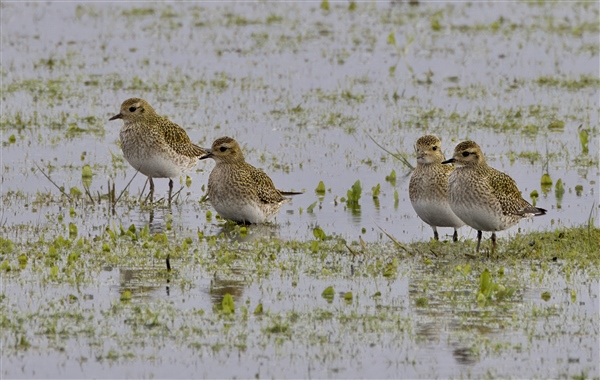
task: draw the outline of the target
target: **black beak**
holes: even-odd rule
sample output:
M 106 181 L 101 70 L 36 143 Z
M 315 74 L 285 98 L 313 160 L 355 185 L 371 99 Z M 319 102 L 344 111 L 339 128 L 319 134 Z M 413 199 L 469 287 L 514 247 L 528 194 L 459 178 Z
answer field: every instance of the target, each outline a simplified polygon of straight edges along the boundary
M 124 116 L 120 113 L 110 118 L 109 121 L 115 120 L 118 119 L 122 119 L 123 117 Z
M 454 158 L 450 158 L 450 159 L 443 161 L 442 164 L 446 164 L 453 163 L 456 161 Z
M 201 160 L 211 158 L 213 157 L 212 151 L 210 149 L 206 149 L 206 154 L 202 155 L 199 159 Z

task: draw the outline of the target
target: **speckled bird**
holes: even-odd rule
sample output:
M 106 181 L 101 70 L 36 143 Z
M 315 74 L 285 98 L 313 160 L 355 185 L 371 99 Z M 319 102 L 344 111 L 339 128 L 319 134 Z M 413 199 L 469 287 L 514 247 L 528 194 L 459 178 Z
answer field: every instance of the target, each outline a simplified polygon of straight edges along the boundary
M 171 199 L 173 186 L 173 178 L 178 177 L 184 172 L 194 167 L 202 155 L 206 154 L 206 150 L 192 143 L 184 129 L 162 116 L 158 115 L 148 102 L 139 98 L 131 98 L 123 101 L 119 113 L 108 120 L 123 119 L 124 124 L 120 132 L 121 147 L 125 157 L 132 167 L 148 177 L 150 184 L 150 199 L 152 199 L 154 188 L 153 178 L 169 178 L 169 203 Z
M 496 244 L 496 231 L 501 231 L 512 227 L 525 217 L 547 214 L 545 209 L 535 207 L 522 198 L 514 180 L 509 176 L 487 165 L 480 147 L 474 141 L 465 141 L 458 144 L 455 148 L 453 157 L 443 163 L 455 163 L 456 169 L 449 175 L 449 204 L 454 213 L 469 226 L 477 230 L 477 251 L 479 251 L 482 235 L 482 231 L 492 231 L 492 255 Z
M 451 165 L 442 165 L 445 158 L 443 154 L 440 139 L 432 135 L 426 135 L 419 138 L 415 145 L 417 160 L 417 165 L 411 176 L 409 187 L 409 195 L 411 203 L 418 216 L 433 229 L 435 240 L 439 240 L 437 227 L 454 227 L 453 241 L 458 241 L 457 229 L 466 224 L 454 214 L 448 202 L 448 176 L 455 168 Z
M 216 164 L 209 176 L 207 194 L 208 200 L 221 217 L 240 223 L 258 224 L 266 222 L 275 215 L 283 204 L 291 200 L 283 196 L 281 191 L 277 190 L 272 181 L 263 171 L 247 163 L 239 145 L 235 140 L 229 137 L 221 137 L 214 141 L 211 148 L 201 159 L 213 158 Z

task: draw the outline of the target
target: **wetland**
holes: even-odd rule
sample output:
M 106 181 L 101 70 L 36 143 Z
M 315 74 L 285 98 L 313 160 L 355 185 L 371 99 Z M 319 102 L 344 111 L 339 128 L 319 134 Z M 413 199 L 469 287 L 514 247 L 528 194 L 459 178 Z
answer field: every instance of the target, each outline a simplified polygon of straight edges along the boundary
M 1 2 L 2 54 L 0 269 L 1 377 L 6 378 L 531 378 L 600 378 L 600 283 L 598 109 L 599 87 L 599 3 L 513 2 L 432 3 L 384 2 L 337 2 L 259 3 L 67 3 Z M 228 135 L 239 141 L 248 162 L 264 170 L 281 190 L 305 191 L 283 207 L 272 224 L 239 227 L 221 220 L 203 198 L 212 163 L 201 162 L 175 185 L 179 192 L 170 208 L 163 200 L 149 205 L 141 197 L 145 179 L 125 162 L 118 141 L 121 122 L 108 122 L 128 97 L 144 97 L 161 114 L 183 127 L 195 144 L 208 147 L 215 138 Z M 427 132 L 440 136 L 447 158 L 457 143 L 468 138 L 479 143 L 489 164 L 514 178 L 525 199 L 549 212 L 499 234 L 496 256 L 475 255 L 476 231 L 461 227 L 457 244 L 451 241 L 452 229 L 440 229 L 441 241 L 433 241 L 431 228 L 418 219 L 408 200 L 409 164 L 415 165 L 414 142 Z M 155 179 L 156 193 L 167 195 L 167 179 Z M 481 244 L 489 250 L 489 233 Z

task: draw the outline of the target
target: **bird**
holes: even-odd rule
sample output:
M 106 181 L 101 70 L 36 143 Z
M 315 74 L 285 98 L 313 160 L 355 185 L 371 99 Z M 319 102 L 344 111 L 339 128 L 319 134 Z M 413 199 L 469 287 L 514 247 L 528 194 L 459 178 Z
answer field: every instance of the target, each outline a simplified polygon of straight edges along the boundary
M 487 163 L 479 145 L 472 141 L 463 141 L 456 146 L 452 158 L 441 162 L 444 164 L 453 163 L 456 167 L 449 176 L 448 183 L 448 201 L 453 212 L 467 225 L 477 230 L 477 253 L 479 250 L 483 231 L 492 231 L 492 255 L 496 245 L 496 232 L 507 229 L 515 225 L 524 217 L 545 215 L 547 210 L 533 206 L 523 198 L 515 182 L 510 176 L 491 167 Z
M 417 165 L 411 176 L 409 184 L 409 197 L 413 208 L 419 217 L 433 229 L 435 240 L 439 240 L 437 227 L 454 227 L 453 241 L 458 241 L 457 229 L 466 224 L 454 214 L 448 202 L 448 177 L 455 167 L 449 165 L 441 165 L 445 158 L 442 152 L 440 139 L 432 135 L 424 135 L 417 140 L 415 146 L 417 157 Z
M 207 191 L 207 199 L 221 217 L 238 223 L 249 224 L 257 224 L 264 223 L 276 215 L 282 205 L 292 200 L 283 196 L 282 192 L 275 187 L 272 180 L 261 170 L 246 162 L 239 144 L 232 137 L 220 137 L 214 141 L 207 153 L 200 158 L 201 160 L 211 158 L 215 160 L 216 164 L 209 176 Z M 299 193 L 287 192 L 286 195 L 293 195 Z
M 122 119 L 124 123 L 120 133 L 121 148 L 126 159 L 132 167 L 148 177 L 150 184 L 150 193 L 148 197 L 152 200 L 154 189 L 153 178 L 169 178 L 169 205 L 171 201 L 173 186 L 173 178 L 178 177 L 184 172 L 194 167 L 202 155 L 206 154 L 206 150 L 192 143 L 185 130 L 165 117 L 158 115 L 148 102 L 139 98 L 130 98 L 123 102 L 117 115 L 113 116 L 108 120 Z

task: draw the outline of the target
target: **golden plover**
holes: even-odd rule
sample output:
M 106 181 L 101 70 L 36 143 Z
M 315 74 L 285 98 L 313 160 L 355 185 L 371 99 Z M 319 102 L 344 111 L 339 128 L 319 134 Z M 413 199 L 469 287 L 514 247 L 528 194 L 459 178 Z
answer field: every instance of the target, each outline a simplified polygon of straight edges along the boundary
M 443 163 L 455 163 L 456 169 L 449 175 L 449 203 L 453 212 L 466 224 L 477 230 L 477 251 L 479 251 L 482 235 L 482 231 L 492 231 L 492 254 L 496 244 L 496 237 L 495 232 L 507 229 L 515 225 L 524 217 L 542 215 L 547 214 L 545 209 L 534 207 L 522 198 L 514 180 L 506 174 L 499 171 L 487 165 L 480 147 L 474 141 L 465 141 L 458 144 L 455 148 L 453 157 Z
M 201 159 L 213 158 L 216 164 L 209 176 L 207 194 L 208 200 L 221 217 L 240 223 L 264 223 L 274 216 L 283 204 L 291 200 L 283 196 L 281 191 L 277 190 L 272 181 L 263 171 L 247 163 L 239 145 L 235 140 L 229 137 L 221 137 L 214 141 L 211 148 Z
M 450 165 L 441 165 L 445 158 L 442 152 L 440 139 L 432 135 L 425 135 L 418 139 L 415 146 L 417 157 L 417 165 L 411 176 L 409 187 L 409 195 L 411 203 L 418 216 L 433 229 L 435 241 L 440 239 L 436 227 L 454 227 L 453 241 L 458 241 L 457 229 L 466 224 L 456 216 L 448 203 L 448 176 L 455 168 Z
M 184 129 L 164 117 L 158 115 L 148 102 L 139 98 L 131 98 L 124 101 L 121 106 L 120 113 L 110 118 L 109 120 L 123 119 L 124 124 L 120 132 L 121 147 L 127 161 L 137 170 L 148 177 L 150 184 L 150 199 L 152 199 L 154 188 L 153 178 L 169 178 L 169 203 L 171 199 L 173 183 L 172 178 L 178 177 L 185 171 L 194 167 L 202 155 L 206 154 L 206 150 L 192 143 Z

